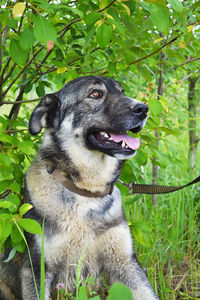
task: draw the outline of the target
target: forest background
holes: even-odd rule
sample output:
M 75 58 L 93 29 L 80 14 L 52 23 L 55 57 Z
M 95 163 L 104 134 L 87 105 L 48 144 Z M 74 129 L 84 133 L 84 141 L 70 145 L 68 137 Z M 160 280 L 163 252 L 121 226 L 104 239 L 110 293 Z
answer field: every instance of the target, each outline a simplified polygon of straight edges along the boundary
M 8 261 L 18 252 L 23 252 L 26 246 L 19 229 L 35 233 L 39 231 L 37 223 L 22 217 L 31 206 L 24 204 L 23 181 L 24 175 L 40 145 L 42 135 L 32 136 L 28 133 L 28 121 L 33 108 L 44 95 L 59 89 L 67 82 L 79 76 L 96 75 L 112 77 L 120 82 L 127 95 L 147 103 L 150 111 L 148 121 L 144 129 L 139 135 L 141 146 L 133 160 L 126 161 L 121 178 L 126 183 L 132 180 L 138 183 L 157 183 L 165 185 L 180 185 L 188 182 L 200 174 L 200 157 L 199 153 L 200 129 L 199 121 L 200 103 L 199 99 L 200 81 L 200 1 L 184 0 L 137 0 L 87 0 L 54 0 L 8 1 L 2 0 L 0 4 L 0 165 L 0 246 L 2 251 L 7 247 L 13 247 Z M 200 299 L 200 201 L 200 188 L 196 185 L 172 194 L 162 196 L 129 195 L 126 188 L 119 184 L 122 194 L 125 214 L 135 240 L 135 245 L 139 260 L 143 267 L 147 269 L 148 276 L 161 299 Z

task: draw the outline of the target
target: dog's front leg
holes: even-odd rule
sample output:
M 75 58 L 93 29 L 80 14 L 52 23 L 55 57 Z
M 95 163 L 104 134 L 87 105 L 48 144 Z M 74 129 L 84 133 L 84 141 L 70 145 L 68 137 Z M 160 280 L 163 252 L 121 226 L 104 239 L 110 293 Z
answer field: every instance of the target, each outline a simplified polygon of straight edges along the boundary
M 37 287 L 37 291 L 36 290 L 35 286 L 32 272 L 31 268 L 30 268 L 26 266 L 22 268 L 22 272 L 21 276 L 22 280 L 22 299 L 25 300 L 37 300 L 39 295 L 39 300 L 40 298 L 40 272 L 35 271 L 35 279 Z M 49 300 L 50 296 L 50 291 L 51 285 L 53 278 L 53 274 L 46 272 L 45 275 L 45 300 Z M 37 297 L 37 292 L 39 293 Z
M 137 261 L 136 257 L 127 257 L 123 256 L 119 257 L 116 256 L 116 258 L 112 260 L 112 267 L 108 266 L 107 270 L 110 276 L 112 284 L 114 282 L 120 282 L 126 285 L 132 290 L 133 298 L 135 300 L 155 300 L 159 298 L 155 295 L 155 294 L 151 285 L 144 271 Z
M 129 230 L 127 224 L 122 224 L 112 228 L 105 233 L 102 237 L 104 241 L 102 241 L 104 245 L 102 253 L 103 262 L 105 271 L 109 274 L 112 283 L 115 282 L 120 282 L 124 284 L 129 287 L 132 291 L 133 297 L 134 300 L 154 300 L 159 299 L 154 292 L 145 272 L 142 268 L 138 262 L 132 246 L 132 242 Z

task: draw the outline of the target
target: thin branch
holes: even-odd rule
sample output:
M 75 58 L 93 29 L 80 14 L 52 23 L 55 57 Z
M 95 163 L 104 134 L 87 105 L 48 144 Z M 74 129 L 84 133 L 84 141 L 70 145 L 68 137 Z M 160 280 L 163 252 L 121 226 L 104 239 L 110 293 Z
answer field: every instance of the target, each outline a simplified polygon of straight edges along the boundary
M 146 69 L 154 76 L 156 77 L 154 78 L 157 78 L 156 74 L 145 64 L 143 64 Z
M 3 38 L 1 34 L 0 36 L 0 72 L 1 72 L 3 60 L 3 46 L 2 48 L 3 40 L 2 42 Z M 0 22 L 0 31 L 2 29 L 2 25 Z
M 60 38 L 64 38 L 63 37 L 68 30 L 71 26 L 72 25 L 75 23 L 79 22 L 83 19 L 79 18 L 74 20 L 73 20 L 64 27 L 64 28 L 57 32 L 57 34 L 63 33 L 60 35 Z
M 183 33 L 180 33 L 180 34 L 168 42 L 163 45 L 159 48 L 145 56 L 129 63 L 129 65 L 132 65 L 137 63 L 157 53 L 161 51 L 161 50 L 169 45 L 178 39 Z
M 180 80 L 175 82 L 171 82 L 167 84 L 164 88 L 164 90 L 171 85 L 176 84 L 177 84 L 181 83 L 189 78 L 194 74 L 200 72 L 200 69 L 197 70 L 191 73 L 185 77 Z
M 11 60 L 11 57 L 9 57 L 8 56 L 7 61 L 2 71 L 1 77 L 3 78 L 3 76 L 7 69 Z
M 21 132 L 29 130 L 27 129 L 29 128 L 26 128 L 22 129 L 17 129 L 13 130 L 15 129 L 11 130 L 13 129 L 7 130 L 3 133 L 7 134 Z
M 2 98 L 5 96 L 12 86 L 23 73 L 24 73 L 25 69 L 27 69 L 27 68 L 32 62 L 38 54 L 40 52 L 44 49 L 44 47 L 43 45 L 40 49 L 39 48 L 37 52 L 35 52 L 35 53 L 31 59 L 32 60 L 28 61 L 24 67 L 13 80 L 5 91 L 2 96 Z
M 17 31 L 18 32 L 20 32 L 23 22 L 24 15 L 22 15 L 20 19 L 20 22 L 19 27 Z
M 198 58 L 190 59 L 189 60 L 178 65 L 171 69 L 169 72 L 177 69 L 178 67 L 183 66 L 190 63 L 195 61 L 200 60 L 200 57 L 196 57 Z
M 108 8 L 113 5 L 114 2 L 116 2 L 116 0 L 113 0 L 112 2 L 105 7 L 97 11 L 100 13 L 107 9 Z
M 4 79 L 3 78 L 2 84 L 4 84 L 11 75 L 13 72 L 17 64 L 14 62 L 13 65 L 9 71 Z
M 93 71 L 81 72 L 79 73 L 82 74 L 93 74 L 98 73 L 102 71 L 106 71 L 106 68 L 104 68 L 102 69 Z
M 27 103 L 35 102 L 40 100 L 43 98 L 38 98 L 36 99 L 29 100 L 19 101 L 17 102 L 18 104 Z M 12 102 L 10 101 L 4 101 L 3 104 L 10 105 L 11 104 L 12 105 L 17 103 L 13 101 Z

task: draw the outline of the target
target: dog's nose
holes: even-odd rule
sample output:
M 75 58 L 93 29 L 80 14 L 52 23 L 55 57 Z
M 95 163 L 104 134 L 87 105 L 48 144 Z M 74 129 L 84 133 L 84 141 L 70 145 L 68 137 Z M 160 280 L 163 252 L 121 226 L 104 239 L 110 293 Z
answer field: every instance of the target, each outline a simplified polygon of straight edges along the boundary
M 148 106 L 142 103 L 138 104 L 137 104 L 133 107 L 132 111 L 136 117 L 137 116 L 140 120 L 144 120 L 147 116 L 148 110 Z

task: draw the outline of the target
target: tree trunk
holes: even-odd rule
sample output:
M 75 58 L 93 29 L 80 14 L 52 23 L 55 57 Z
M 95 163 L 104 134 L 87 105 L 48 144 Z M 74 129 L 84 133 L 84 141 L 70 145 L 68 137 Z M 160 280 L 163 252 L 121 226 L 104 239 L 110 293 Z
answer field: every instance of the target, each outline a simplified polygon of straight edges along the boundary
M 164 91 L 163 86 L 163 69 L 162 71 L 163 66 L 163 62 L 164 54 L 162 53 L 160 53 L 160 68 L 158 82 L 157 94 L 157 98 L 158 102 L 160 100 L 160 96 L 163 96 Z M 158 172 L 158 165 L 154 163 L 152 165 L 152 184 L 157 184 Z M 157 206 L 157 196 L 158 195 L 154 194 L 152 196 L 152 201 L 153 205 Z M 157 146 L 157 149 L 159 149 L 159 135 L 157 131 L 155 131 L 154 134 L 157 140 L 156 142 Z M 157 160 L 157 158 L 152 158 L 152 161 L 156 162 Z
M 193 77 L 188 79 L 189 81 L 188 100 L 188 106 L 189 118 L 188 122 L 189 132 L 189 143 L 188 162 L 188 169 L 190 170 L 194 168 L 195 166 L 196 161 L 196 157 L 197 147 L 199 140 L 197 136 L 197 132 L 195 130 L 191 130 L 194 128 L 195 129 L 197 125 L 196 126 L 197 106 L 198 104 L 195 98 L 195 89 L 198 78 L 199 77 Z

